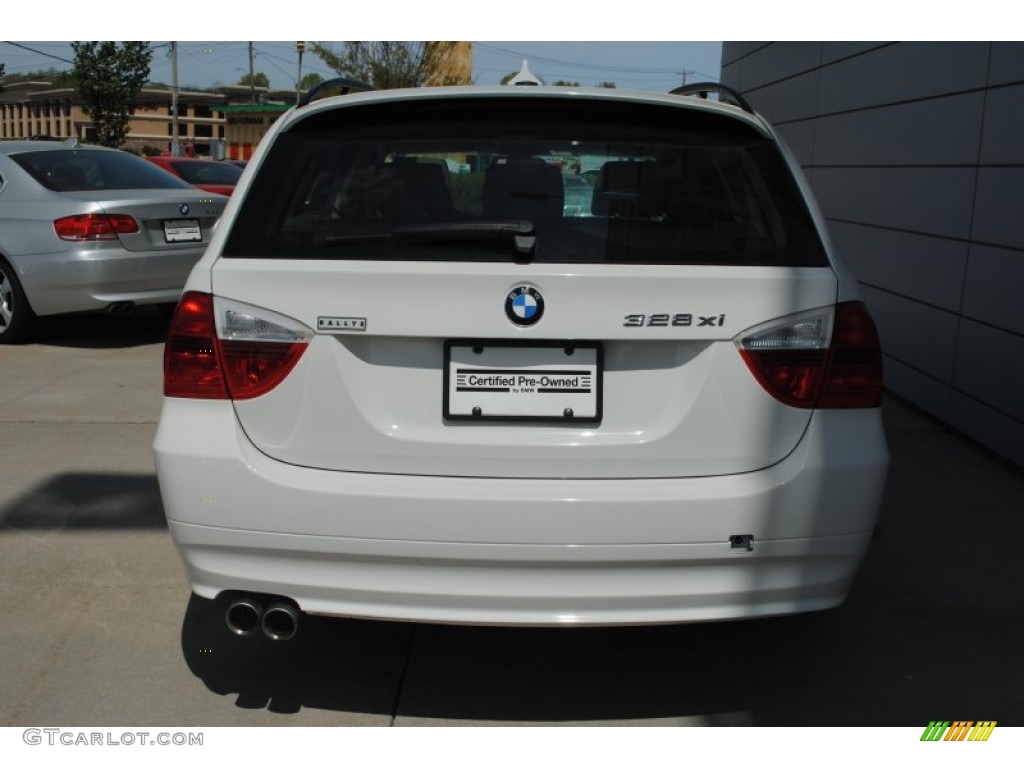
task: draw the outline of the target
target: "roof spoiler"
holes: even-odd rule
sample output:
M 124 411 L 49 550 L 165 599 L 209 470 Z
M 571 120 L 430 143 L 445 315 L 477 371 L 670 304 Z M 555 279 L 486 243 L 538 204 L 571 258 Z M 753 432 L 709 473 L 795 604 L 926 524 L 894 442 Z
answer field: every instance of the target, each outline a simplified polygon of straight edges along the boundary
M 739 107 L 750 114 L 754 114 L 754 110 L 741 94 L 730 87 L 719 83 L 709 82 L 701 82 L 681 86 L 669 91 L 671 95 L 692 96 L 708 100 L 711 93 L 717 93 L 721 102 L 732 104 Z
M 304 94 L 297 103 L 298 108 L 306 106 L 317 98 L 322 98 L 328 95 L 326 92 L 319 96 L 322 92 L 334 89 L 338 90 L 340 95 L 377 90 L 373 85 L 352 78 L 340 77 L 320 82 Z

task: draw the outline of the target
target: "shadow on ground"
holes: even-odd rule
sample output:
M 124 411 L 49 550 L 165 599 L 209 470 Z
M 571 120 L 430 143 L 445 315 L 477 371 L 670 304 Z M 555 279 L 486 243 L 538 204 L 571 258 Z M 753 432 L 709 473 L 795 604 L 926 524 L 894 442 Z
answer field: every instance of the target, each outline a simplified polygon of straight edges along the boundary
M 225 629 L 222 606 L 193 597 L 182 631 L 183 652 L 190 668 L 214 694 L 237 695 L 236 706 L 292 714 L 302 707 L 460 721 L 543 722 L 685 719 L 705 725 L 874 726 L 923 726 L 930 719 L 995 719 L 1006 725 L 1024 723 L 1018 653 L 1021 629 L 971 621 L 980 616 L 945 616 L 930 605 L 899 617 L 888 611 L 876 612 L 865 600 L 828 613 L 780 619 L 688 626 L 576 629 L 510 629 L 397 624 L 304 617 L 299 636 L 289 643 L 275 644 L 263 637 L 237 638 Z
M 40 318 L 40 328 L 36 339 L 41 345 L 85 349 L 109 349 L 133 347 L 165 342 L 168 325 L 168 319 L 154 307 L 148 306 L 139 308 L 127 315 L 112 315 L 104 313 L 88 313 Z
M 259 633 L 245 638 L 234 636 L 227 628 L 223 615 L 227 605 L 225 600 L 212 601 L 191 596 L 182 629 L 182 647 L 188 667 L 212 692 L 223 695 L 236 694 L 235 706 L 248 709 L 263 709 L 284 714 L 296 713 L 303 707 L 374 714 L 392 714 L 398 692 L 413 626 L 378 622 L 341 621 L 319 617 L 303 617 L 299 633 L 291 642 L 275 643 Z
M 0 508 L 0 528 L 19 530 L 53 529 L 134 529 L 167 527 L 155 475 L 82 472 L 55 475 Z
M 293 642 L 275 645 L 265 638 L 236 638 L 224 627 L 223 606 L 192 597 L 182 630 L 182 648 L 189 667 L 215 694 L 237 696 L 237 706 L 296 712 L 303 707 L 461 721 L 548 722 L 674 718 L 696 723 L 813 726 L 924 726 L 933 719 L 991 719 L 1003 725 L 1024 725 L 1024 611 L 1024 562 L 1017 543 L 1024 539 L 1024 478 L 953 435 L 914 421 L 890 436 L 893 466 L 877 534 L 847 604 L 833 611 L 786 618 L 700 625 L 582 629 L 509 629 L 380 623 L 305 617 Z

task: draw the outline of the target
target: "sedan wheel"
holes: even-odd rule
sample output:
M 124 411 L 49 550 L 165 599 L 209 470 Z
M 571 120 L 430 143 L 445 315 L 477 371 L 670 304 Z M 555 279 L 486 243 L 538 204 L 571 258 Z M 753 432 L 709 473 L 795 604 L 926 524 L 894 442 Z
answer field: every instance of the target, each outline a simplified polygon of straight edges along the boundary
M 23 290 L 13 269 L 0 258 L 0 344 L 22 343 L 30 339 L 36 323 L 36 316 L 28 303 Z

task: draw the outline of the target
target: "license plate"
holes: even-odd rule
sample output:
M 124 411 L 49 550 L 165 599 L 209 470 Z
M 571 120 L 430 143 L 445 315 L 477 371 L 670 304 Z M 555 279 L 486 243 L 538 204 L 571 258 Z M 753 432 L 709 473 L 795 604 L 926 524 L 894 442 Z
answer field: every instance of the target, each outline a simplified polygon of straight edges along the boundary
M 202 235 L 198 219 L 176 219 L 174 220 L 165 220 L 163 224 L 166 242 L 197 242 L 202 240 Z
M 444 416 L 447 420 L 598 422 L 602 416 L 602 346 L 594 342 L 560 342 L 538 343 L 448 341 L 445 345 L 444 386 Z

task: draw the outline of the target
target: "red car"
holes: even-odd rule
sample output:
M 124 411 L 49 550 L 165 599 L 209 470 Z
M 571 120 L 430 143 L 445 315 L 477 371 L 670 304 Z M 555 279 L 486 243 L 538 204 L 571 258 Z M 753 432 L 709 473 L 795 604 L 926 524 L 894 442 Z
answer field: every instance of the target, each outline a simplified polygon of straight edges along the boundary
M 146 159 L 196 187 L 216 194 L 231 195 L 238 180 L 242 173 L 242 169 L 230 163 L 198 158 L 177 158 L 165 156 L 151 156 Z

